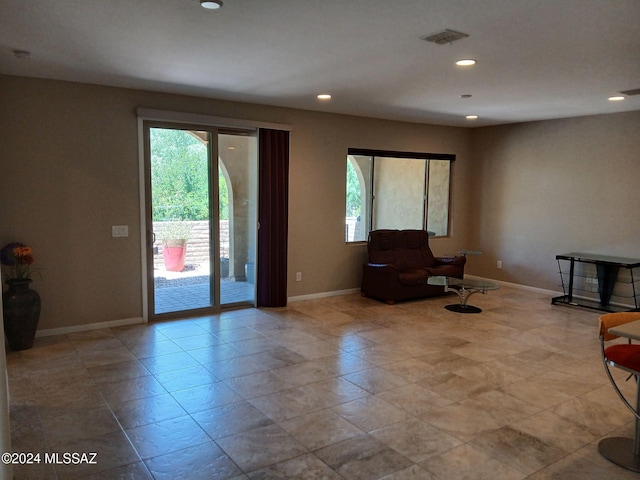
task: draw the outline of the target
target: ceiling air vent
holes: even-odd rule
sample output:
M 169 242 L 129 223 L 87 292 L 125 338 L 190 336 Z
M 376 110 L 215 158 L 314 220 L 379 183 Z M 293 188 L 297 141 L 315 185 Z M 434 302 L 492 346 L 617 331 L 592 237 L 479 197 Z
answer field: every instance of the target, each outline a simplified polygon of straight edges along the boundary
M 629 96 L 640 95 L 640 88 L 636 89 L 634 89 L 620 92 L 621 94 Z
M 448 29 L 422 37 L 423 40 L 435 43 L 439 45 L 449 44 L 455 41 L 468 37 L 470 35 L 463 33 Z

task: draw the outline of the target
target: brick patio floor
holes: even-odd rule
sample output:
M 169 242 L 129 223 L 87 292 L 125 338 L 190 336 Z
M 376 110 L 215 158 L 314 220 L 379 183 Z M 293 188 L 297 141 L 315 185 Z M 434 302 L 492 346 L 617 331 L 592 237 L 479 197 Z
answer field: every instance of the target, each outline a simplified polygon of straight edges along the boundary
M 155 289 L 155 313 L 159 314 L 207 307 L 211 305 L 210 298 L 210 282 L 204 282 L 195 284 L 171 287 L 159 288 Z M 248 282 L 228 280 L 221 281 L 221 304 L 227 304 L 241 302 L 253 303 L 255 295 L 255 285 Z

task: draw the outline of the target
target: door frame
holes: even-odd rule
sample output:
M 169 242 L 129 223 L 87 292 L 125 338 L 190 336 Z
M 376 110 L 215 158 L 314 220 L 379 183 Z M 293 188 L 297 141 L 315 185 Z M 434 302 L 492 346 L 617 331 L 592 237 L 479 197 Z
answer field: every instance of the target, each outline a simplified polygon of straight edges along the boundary
M 144 197 L 142 205 L 143 231 L 146 239 L 143 252 L 143 263 L 145 267 L 144 282 L 146 286 L 146 316 L 150 321 L 214 314 L 221 312 L 219 279 L 220 265 L 219 254 L 220 250 L 218 233 L 219 225 L 218 177 L 216 174 L 219 160 L 218 153 L 218 128 L 213 126 L 205 126 L 164 121 L 146 120 L 142 122 L 143 134 L 143 167 L 144 185 L 142 186 Z M 150 133 L 151 128 L 179 130 L 190 132 L 195 131 L 207 132 L 207 164 L 209 184 L 209 243 L 210 291 L 211 305 L 207 307 L 157 314 L 153 310 L 155 303 L 153 231 L 153 222 L 151 188 Z
M 288 131 L 292 130 L 291 125 L 201 114 L 182 112 L 141 107 L 135 109 L 138 126 L 139 194 L 140 216 L 139 222 L 140 234 L 140 253 L 142 317 L 145 322 L 149 322 L 152 316 L 149 311 L 148 261 L 150 236 L 147 230 L 145 162 L 145 122 L 156 122 L 177 125 L 181 128 L 207 130 L 211 128 L 222 129 L 239 129 L 257 132 L 261 128 Z M 258 254 L 256 250 L 255 274 L 257 278 Z M 254 306 L 258 299 L 254 297 Z M 184 317 L 184 315 L 176 315 L 176 317 Z

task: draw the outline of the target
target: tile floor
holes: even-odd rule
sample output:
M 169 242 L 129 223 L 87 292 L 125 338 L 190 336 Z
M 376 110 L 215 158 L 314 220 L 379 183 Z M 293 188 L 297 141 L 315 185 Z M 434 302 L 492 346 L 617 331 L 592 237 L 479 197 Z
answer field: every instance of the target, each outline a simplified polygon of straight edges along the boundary
M 548 296 L 507 287 L 475 298 L 472 303 L 485 309 L 478 315 L 457 314 L 442 308 L 457 297 L 445 297 L 390 305 L 353 295 L 295 302 L 283 309 L 239 310 L 210 317 L 102 330 L 37 339 L 33 350 L 8 353 L 13 450 L 27 452 L 97 452 L 97 465 L 39 464 L 14 468 L 15 479 L 250 479 L 273 478 L 327 479 L 530 480 L 554 479 L 571 480 L 636 479 L 640 476 L 610 464 L 597 453 L 597 440 L 610 435 L 632 435 L 633 418 L 613 392 L 603 371 L 596 335 L 598 312 L 551 305 Z

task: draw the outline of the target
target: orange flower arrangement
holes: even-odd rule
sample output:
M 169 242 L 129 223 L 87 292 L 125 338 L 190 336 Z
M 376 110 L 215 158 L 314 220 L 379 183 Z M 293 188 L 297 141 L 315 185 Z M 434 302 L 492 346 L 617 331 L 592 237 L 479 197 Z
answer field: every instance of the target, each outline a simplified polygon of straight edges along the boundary
M 32 248 L 21 243 L 17 242 L 13 242 L 4 246 L 0 251 L 0 262 L 6 267 L 5 272 L 7 280 L 30 280 L 34 271 L 31 267 L 34 261 L 33 252 Z

